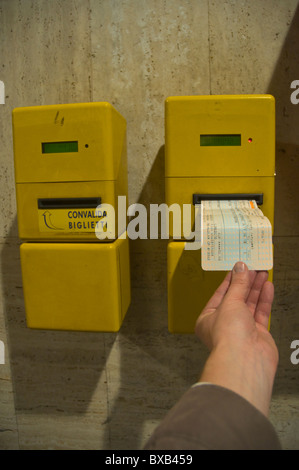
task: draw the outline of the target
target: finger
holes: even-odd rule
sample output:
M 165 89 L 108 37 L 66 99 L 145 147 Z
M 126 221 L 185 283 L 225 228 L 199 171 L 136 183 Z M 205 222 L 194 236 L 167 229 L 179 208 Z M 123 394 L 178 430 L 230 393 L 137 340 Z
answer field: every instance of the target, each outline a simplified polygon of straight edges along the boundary
M 257 306 L 262 289 L 268 277 L 268 272 L 266 271 L 261 271 L 256 274 L 256 275 L 253 283 L 250 290 L 246 303 L 252 314 L 254 314 Z
M 254 272 L 250 272 L 246 264 L 242 262 L 237 262 L 234 267 L 232 271 L 231 283 L 225 297 L 225 300 L 232 301 L 238 300 L 246 302 L 251 286 L 254 281 L 255 276 Z
M 274 286 L 270 281 L 266 281 L 263 286 L 261 291 L 256 309 L 255 318 L 256 322 L 260 324 L 266 328 L 268 328 L 269 317 L 271 312 L 271 309 L 274 298 Z
M 228 272 L 226 276 L 222 283 L 220 285 L 216 290 L 206 305 L 202 313 L 204 313 L 208 311 L 214 310 L 219 306 L 223 299 L 230 285 L 231 279 L 231 272 Z
M 231 279 L 231 271 L 225 277 L 225 278 L 208 302 L 196 321 L 195 329 L 195 333 L 198 337 L 207 347 L 211 349 L 211 331 L 214 320 L 214 313 L 218 307 L 221 303 L 229 287 Z

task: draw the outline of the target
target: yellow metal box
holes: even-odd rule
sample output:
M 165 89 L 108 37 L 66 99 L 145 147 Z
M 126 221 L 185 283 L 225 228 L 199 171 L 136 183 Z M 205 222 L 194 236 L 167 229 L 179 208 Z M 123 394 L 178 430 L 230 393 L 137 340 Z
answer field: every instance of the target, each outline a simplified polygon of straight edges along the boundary
M 118 196 L 127 196 L 126 120 L 109 103 L 101 102 L 16 108 L 13 112 L 13 134 L 19 235 L 22 240 L 80 240 L 93 241 L 97 240 L 95 233 L 95 223 L 101 219 L 101 214 L 95 210 L 101 204 L 111 204 L 115 210 L 116 234 L 118 230 L 117 206 Z
M 23 284 L 27 324 L 31 328 L 69 330 L 92 331 L 108 331 L 115 332 L 119 330 L 130 303 L 129 239 L 125 238 L 109 243 L 22 243 L 21 248 L 21 260 Z
M 166 178 L 173 177 L 229 177 L 274 176 L 275 128 L 275 101 L 272 95 L 211 95 L 205 96 L 170 97 L 166 100 L 165 109 L 165 134 L 166 156 L 165 172 Z
M 167 260 L 168 270 L 168 308 L 169 330 L 174 333 L 193 333 L 196 320 L 208 300 L 225 276 L 225 272 L 204 272 L 201 267 L 201 250 L 185 250 L 183 225 L 184 215 L 184 205 L 192 205 L 190 230 L 194 230 L 194 205 L 200 203 L 200 198 L 229 199 L 253 199 L 257 198 L 263 212 L 274 228 L 274 187 L 275 165 L 275 99 L 269 95 L 216 95 L 212 96 L 192 96 L 170 97 L 165 102 L 165 180 L 166 202 L 169 207 L 174 204 L 178 204 L 181 211 L 181 223 L 180 234 L 174 233 L 171 214 L 169 228 L 170 236 L 178 240 L 169 243 Z M 268 276 L 272 279 L 272 270 Z
M 27 324 L 31 328 L 90 331 L 118 331 L 130 304 L 130 285 L 129 242 L 126 236 L 126 220 L 121 220 L 118 211 L 118 198 L 122 195 L 122 207 L 126 213 L 127 189 L 126 120 L 108 103 L 103 102 L 18 108 L 13 111 L 13 135 L 19 236 L 24 242 L 20 247 L 23 284 Z M 112 217 L 115 228 L 114 236 L 107 225 Z M 98 237 L 100 230 L 103 237 Z
M 262 209 L 273 225 L 274 219 L 274 185 L 275 163 L 275 101 L 272 95 L 215 95 L 213 96 L 199 96 L 171 97 L 166 100 L 165 107 L 165 172 L 166 202 L 169 206 L 175 203 L 179 204 L 183 215 L 183 204 L 193 204 L 196 194 L 211 194 L 215 195 L 232 194 L 263 194 Z M 191 225 L 194 226 L 194 209 L 191 215 Z M 171 219 L 169 236 L 173 236 Z

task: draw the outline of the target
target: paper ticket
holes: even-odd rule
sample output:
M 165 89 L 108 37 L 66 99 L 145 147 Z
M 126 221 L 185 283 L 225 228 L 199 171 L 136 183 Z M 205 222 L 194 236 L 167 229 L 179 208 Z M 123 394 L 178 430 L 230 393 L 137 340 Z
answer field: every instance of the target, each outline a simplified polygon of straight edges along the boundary
M 272 228 L 269 220 L 258 207 L 255 201 L 244 200 L 216 201 L 202 201 L 201 214 L 201 240 L 202 244 L 201 261 L 203 270 L 231 270 L 237 261 L 244 261 L 250 270 L 267 270 L 272 269 L 273 265 L 272 238 Z

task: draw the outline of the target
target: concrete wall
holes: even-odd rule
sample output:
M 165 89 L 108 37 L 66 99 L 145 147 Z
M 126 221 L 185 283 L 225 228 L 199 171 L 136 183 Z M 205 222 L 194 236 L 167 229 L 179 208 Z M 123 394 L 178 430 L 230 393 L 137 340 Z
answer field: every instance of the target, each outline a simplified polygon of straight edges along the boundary
M 273 93 L 277 104 L 277 153 L 275 251 L 275 279 L 276 297 L 272 315 L 272 333 L 280 350 L 280 363 L 275 384 L 270 417 L 278 432 L 284 448 L 299 449 L 299 366 L 290 363 L 291 341 L 299 338 L 298 306 L 299 302 L 299 232 L 298 217 L 299 195 L 299 107 L 290 102 L 291 82 L 299 78 L 299 12 L 297 0 L 4 0 L 0 0 L 0 78 L 5 84 L 5 104 L 0 104 L 0 193 L 1 283 L 0 340 L 5 344 L 5 364 L 0 366 L 0 449 L 140 449 L 155 426 L 186 389 L 197 380 L 208 353 L 193 335 L 171 335 L 167 332 L 166 241 L 135 240 L 131 245 L 132 304 L 119 334 L 103 334 L 29 330 L 26 326 L 23 300 L 14 186 L 11 114 L 13 107 L 89 101 L 109 101 L 126 117 L 128 129 L 129 202 L 155 203 L 164 202 L 164 99 L 170 95 L 248 93 Z

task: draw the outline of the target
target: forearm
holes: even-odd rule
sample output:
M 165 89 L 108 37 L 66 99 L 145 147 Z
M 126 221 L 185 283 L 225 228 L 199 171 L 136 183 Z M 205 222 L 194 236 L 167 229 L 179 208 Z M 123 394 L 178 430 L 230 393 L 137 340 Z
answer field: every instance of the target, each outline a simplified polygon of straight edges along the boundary
M 223 344 L 213 349 L 206 363 L 202 374 L 200 378 L 200 382 L 207 382 L 225 387 L 239 394 L 257 408 L 266 416 L 268 416 L 273 384 L 275 376 L 277 365 L 274 360 L 270 365 L 266 357 L 266 360 L 262 353 L 256 349 L 243 347 L 241 348 L 237 347 L 235 348 L 228 344 Z

